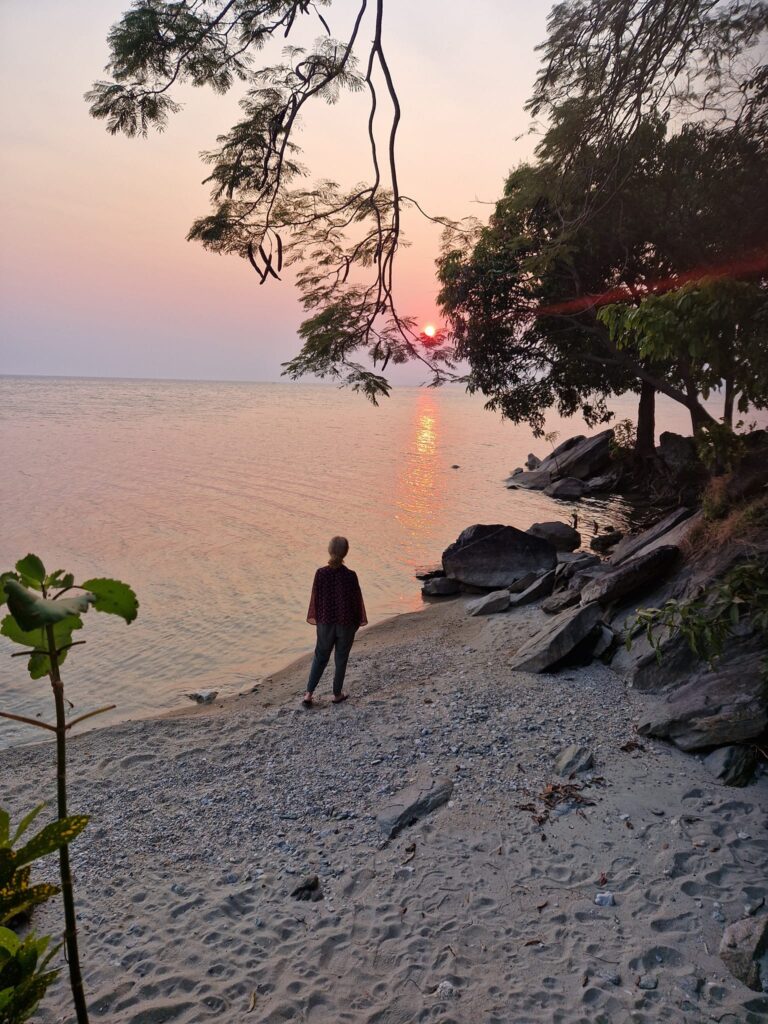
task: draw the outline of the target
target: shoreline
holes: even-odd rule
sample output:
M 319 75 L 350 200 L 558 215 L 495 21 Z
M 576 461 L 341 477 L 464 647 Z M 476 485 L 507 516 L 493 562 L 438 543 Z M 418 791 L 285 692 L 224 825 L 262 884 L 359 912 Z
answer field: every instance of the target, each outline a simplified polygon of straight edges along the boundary
M 628 746 L 644 700 L 602 663 L 542 676 L 510 671 L 507 663 L 545 614 L 534 606 L 497 616 L 469 617 L 463 596 L 368 627 L 354 646 L 348 674 L 351 701 L 330 707 L 330 679 L 323 679 L 316 709 L 299 707 L 308 655 L 295 660 L 273 675 L 269 695 L 257 693 L 89 731 L 69 746 L 71 812 L 90 813 L 92 822 L 71 848 L 88 999 L 94 1015 L 119 1024 L 196 1024 L 209 1019 L 256 1022 L 494 1024 L 573 1024 L 631 1018 L 641 1024 L 731 1019 L 758 1024 L 768 1011 L 768 999 L 732 978 L 716 953 L 724 927 L 766 896 L 768 776 L 737 792 L 717 785 L 698 759 L 652 739 Z M 54 788 L 51 748 L 39 743 L 0 751 L 0 770 L 13 820 Z M 453 786 L 449 802 L 389 840 L 376 818 L 404 786 L 437 778 Z M 68 990 L 60 978 L 36 1015 L 41 1024 L 71 1024 Z M 572 744 L 588 748 L 595 764 L 571 780 L 557 774 L 557 753 Z M 54 901 L 35 912 L 34 925 L 40 933 L 60 929 L 60 909 Z M 322 900 L 300 903 L 290 894 L 309 875 L 317 875 Z M 615 905 L 596 906 L 596 893 L 611 891 Z M 53 879 L 56 866 L 50 858 L 35 873 Z

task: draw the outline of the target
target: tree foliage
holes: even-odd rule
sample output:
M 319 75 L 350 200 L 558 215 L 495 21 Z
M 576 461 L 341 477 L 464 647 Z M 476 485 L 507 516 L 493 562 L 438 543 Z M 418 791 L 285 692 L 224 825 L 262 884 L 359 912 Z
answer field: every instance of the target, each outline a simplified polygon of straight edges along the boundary
M 610 331 L 598 308 L 611 302 L 634 306 L 646 297 L 710 276 L 764 274 L 768 241 L 768 162 L 765 92 L 759 80 L 755 44 L 766 35 L 768 5 L 671 0 L 653 4 L 628 0 L 571 0 L 553 7 L 542 68 L 528 108 L 549 118 L 534 161 L 513 171 L 491 218 L 470 249 L 448 234 L 440 264 L 441 302 L 457 341 L 457 353 L 470 362 L 469 386 L 486 394 L 489 405 L 540 430 L 550 405 L 566 413 L 580 408 L 589 424 L 604 416 L 607 395 L 629 391 L 662 392 L 689 408 L 695 428 L 713 422 L 701 400 L 723 381 L 723 362 L 692 367 L 685 346 L 644 344 L 637 334 Z M 638 437 L 648 438 L 647 425 L 638 423 Z M 756 338 L 744 336 L 745 354 Z
M 105 120 L 110 134 L 146 135 L 151 127 L 162 130 L 179 105 L 172 95 L 184 83 L 224 93 L 238 83 L 242 86 L 241 117 L 204 157 L 210 168 L 211 212 L 195 221 L 188 235 L 215 253 L 234 253 L 250 262 L 262 284 L 279 279 L 284 267 L 295 267 L 307 318 L 299 331 L 304 343 L 299 357 L 286 364 L 285 372 L 294 378 L 306 373 L 334 377 L 375 399 L 388 391 L 387 379 L 352 358 L 355 352 L 367 353 L 375 367 L 416 357 L 440 380 L 450 369 L 449 352 L 443 347 L 424 348 L 410 318 L 401 314 L 395 303 L 395 258 L 402 243 L 402 211 L 419 205 L 401 192 L 395 151 L 401 108 L 385 51 L 383 31 L 384 0 L 355 0 L 351 29 L 342 40 L 334 38 L 328 22 L 332 0 L 137 0 L 110 32 L 109 79 L 97 82 L 87 96 L 93 117 Z M 309 183 L 296 138 L 312 100 L 334 104 L 343 92 L 368 92 L 370 117 L 360 131 L 370 150 L 371 180 L 345 187 L 330 179 Z M 278 62 L 267 63 L 261 48 L 277 38 L 293 40 L 300 31 L 323 33 L 311 47 L 286 45 Z M 389 107 L 389 123 L 382 142 L 374 128 L 384 99 Z

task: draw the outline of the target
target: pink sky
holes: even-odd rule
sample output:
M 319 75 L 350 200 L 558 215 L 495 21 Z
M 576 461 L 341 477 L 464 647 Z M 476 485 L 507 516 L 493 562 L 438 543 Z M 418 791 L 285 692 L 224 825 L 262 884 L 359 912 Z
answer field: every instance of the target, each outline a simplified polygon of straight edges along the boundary
M 0 87 L 6 99 L 2 111 L 0 286 L 0 373 L 278 380 L 281 362 L 296 354 L 302 312 L 290 283 L 259 285 L 255 276 L 241 259 L 214 256 L 184 239 L 191 222 L 209 208 L 199 155 L 236 119 L 237 86 L 226 98 L 196 89 L 179 94 L 185 105 L 164 134 L 142 139 L 113 138 L 89 115 L 82 97 L 107 62 L 106 34 L 129 0 L 5 1 L 0 8 Z M 534 5 L 527 0 L 475 0 L 470 10 L 459 0 L 388 0 L 386 27 L 388 53 L 404 110 L 399 142 L 401 187 L 430 210 L 452 216 L 486 216 L 490 207 L 476 203 L 496 200 L 510 168 L 530 155 L 535 140 L 525 133 L 529 122 L 523 108 L 538 64 L 533 47 L 544 38 L 548 3 Z M 364 101 L 354 99 L 331 108 L 316 103 L 302 133 L 304 160 L 316 174 L 350 185 L 367 175 Z M 403 309 L 426 323 L 435 320 L 434 262 L 440 232 L 411 217 L 405 228 L 414 245 L 399 256 L 398 291 Z M 394 371 L 393 379 L 417 384 L 424 376 L 416 366 Z M 337 0 L 340 14 L 349 14 L 353 0 Z

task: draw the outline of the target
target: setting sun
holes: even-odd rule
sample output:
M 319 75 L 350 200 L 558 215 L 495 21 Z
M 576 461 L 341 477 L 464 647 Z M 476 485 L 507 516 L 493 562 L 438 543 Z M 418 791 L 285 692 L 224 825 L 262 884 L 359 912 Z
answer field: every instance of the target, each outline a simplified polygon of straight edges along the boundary
M 431 338 L 435 336 L 436 332 L 435 325 L 429 324 L 425 326 L 423 333 Z

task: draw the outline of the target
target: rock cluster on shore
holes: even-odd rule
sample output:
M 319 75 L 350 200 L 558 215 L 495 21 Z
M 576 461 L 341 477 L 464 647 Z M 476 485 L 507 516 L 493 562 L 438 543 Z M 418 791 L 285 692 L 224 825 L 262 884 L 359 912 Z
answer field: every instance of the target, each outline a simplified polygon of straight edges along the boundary
M 637 727 L 641 735 L 665 738 L 684 750 L 709 752 L 708 766 L 724 785 L 744 785 L 753 775 L 760 748 L 752 745 L 768 738 L 768 680 L 764 669 L 765 639 L 758 631 L 741 628 L 728 640 L 718 662 L 711 666 L 694 654 L 681 634 L 663 634 L 653 646 L 636 623 L 638 607 L 658 607 L 671 599 L 690 600 L 718 585 L 730 568 L 747 558 L 768 558 L 768 529 L 758 530 L 747 545 L 737 537 L 714 551 L 686 551 L 687 538 L 703 526 L 702 512 L 679 505 L 643 531 L 625 536 L 617 530 L 593 537 L 592 553 L 581 550 L 581 534 L 571 525 L 559 522 L 534 523 L 526 533 L 504 525 L 471 525 L 443 554 L 443 576 L 424 586 L 424 595 L 487 591 L 466 606 L 472 616 L 506 614 L 536 601 L 552 618 L 520 646 L 509 663 L 512 670 L 549 673 L 599 657 L 649 698 L 648 711 Z M 542 488 L 551 495 L 556 481 L 581 480 L 585 492 L 595 493 L 597 478 L 601 488 L 610 476 L 612 431 L 608 430 L 589 438 L 577 437 L 564 442 L 543 461 L 529 454 L 526 471 L 516 471 L 507 486 Z M 762 494 L 768 485 L 768 452 L 753 450 L 728 482 L 728 490 L 740 500 Z M 660 452 L 679 473 L 685 470 L 685 455 L 694 458 L 691 440 L 663 434 Z

